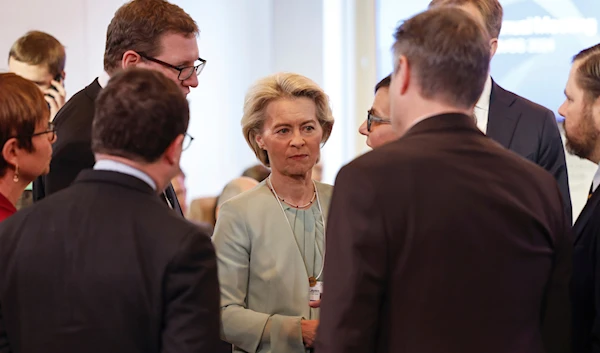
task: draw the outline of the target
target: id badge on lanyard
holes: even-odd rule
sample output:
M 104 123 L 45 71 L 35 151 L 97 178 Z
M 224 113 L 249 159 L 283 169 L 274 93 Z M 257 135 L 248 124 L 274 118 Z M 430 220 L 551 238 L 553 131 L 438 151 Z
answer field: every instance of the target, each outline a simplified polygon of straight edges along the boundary
M 320 300 L 323 292 L 323 282 L 321 281 L 314 281 L 316 282 L 311 282 L 309 288 L 309 300 L 312 301 Z

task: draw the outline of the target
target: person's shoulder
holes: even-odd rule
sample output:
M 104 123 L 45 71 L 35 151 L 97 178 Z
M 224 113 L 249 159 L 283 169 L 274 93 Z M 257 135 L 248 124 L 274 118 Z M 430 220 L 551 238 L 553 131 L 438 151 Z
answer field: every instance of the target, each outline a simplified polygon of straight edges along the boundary
M 320 198 L 326 199 L 330 199 L 332 196 L 333 190 L 333 186 L 329 184 L 320 182 L 315 180 L 315 184 Z
M 517 177 L 524 182 L 528 179 L 533 185 L 536 184 L 552 185 L 556 184 L 555 178 L 542 167 L 524 157 L 504 148 L 501 146 L 493 146 L 495 152 L 503 158 L 498 160 L 498 173 L 506 173 L 507 177 Z
M 527 117 L 543 119 L 544 118 L 551 115 L 553 118 L 554 114 L 549 108 L 543 106 L 513 92 L 507 90 L 497 84 L 498 90 L 491 93 L 494 94 L 498 94 L 504 97 L 505 100 L 514 102 L 513 105 L 521 109 L 527 111 Z
M 389 170 L 391 166 L 400 166 L 422 154 L 423 151 L 419 149 L 418 144 L 414 143 L 408 135 L 401 138 L 369 151 L 358 157 L 343 167 L 342 170 L 347 173 L 359 173 L 362 171 L 365 173 L 377 175 L 385 174 L 385 171 Z
M 249 207 L 254 207 L 259 206 L 263 200 L 271 195 L 269 188 L 266 183 L 266 180 L 264 180 L 251 189 L 243 192 L 224 202 L 221 208 L 221 210 L 225 207 L 232 209 L 239 210 L 245 209 Z
M 55 117 L 54 122 L 58 131 L 71 128 L 73 125 L 90 124 L 93 118 L 95 106 L 95 97 L 89 92 L 93 89 L 93 85 L 98 83 L 94 82 L 89 85 L 78 92 L 71 97 L 59 111 Z
M 51 206 L 55 204 L 50 195 L 45 198 L 19 210 L 15 213 L 0 223 L 0 233 L 3 237 L 18 230 L 19 231 L 26 229 L 29 225 L 38 227 L 36 224 L 51 215 L 52 210 L 53 211 L 57 209 Z

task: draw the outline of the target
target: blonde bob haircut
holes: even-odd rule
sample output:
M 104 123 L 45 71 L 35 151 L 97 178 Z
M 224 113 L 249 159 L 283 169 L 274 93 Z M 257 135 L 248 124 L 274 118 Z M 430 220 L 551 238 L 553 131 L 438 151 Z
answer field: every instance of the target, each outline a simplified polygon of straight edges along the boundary
M 331 133 L 334 121 L 329 103 L 329 98 L 325 93 L 315 82 L 304 76 L 292 73 L 278 73 L 264 78 L 258 81 L 251 87 L 246 95 L 241 123 L 244 136 L 248 144 L 258 158 L 265 166 L 270 167 L 267 151 L 261 149 L 256 141 L 256 137 L 262 133 L 266 117 L 266 108 L 269 103 L 279 99 L 284 99 L 304 97 L 311 99 L 316 104 L 316 117 L 323 130 L 323 134 L 321 142 L 322 146 L 327 141 Z

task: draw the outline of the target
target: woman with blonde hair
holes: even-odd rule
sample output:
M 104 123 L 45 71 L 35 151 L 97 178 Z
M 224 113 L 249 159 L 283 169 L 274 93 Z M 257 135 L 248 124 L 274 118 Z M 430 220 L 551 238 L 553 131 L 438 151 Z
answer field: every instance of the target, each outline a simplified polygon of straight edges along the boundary
M 27 185 L 39 176 L 48 173 L 50 161 L 52 156 L 52 144 L 55 140 L 55 131 L 53 125 L 49 121 L 50 113 L 41 91 L 35 84 L 13 73 L 1 73 L 0 78 L 0 141 L 2 141 L 2 149 L 0 157 L 0 222 L 17 211 L 16 204 Z
M 270 176 L 253 189 L 235 197 L 221 206 L 213 240 L 217 254 L 221 297 L 223 332 L 224 340 L 234 345 L 234 351 L 287 353 L 311 351 L 319 318 L 319 310 L 314 303 L 319 299 L 323 281 L 322 272 L 325 253 L 325 228 L 332 187 L 312 180 L 312 169 L 320 158 L 320 149 L 330 136 L 334 121 L 327 96 L 319 86 L 305 76 L 289 73 L 281 73 L 259 80 L 249 91 L 246 97 L 242 122 L 244 137 L 259 160 L 272 170 Z

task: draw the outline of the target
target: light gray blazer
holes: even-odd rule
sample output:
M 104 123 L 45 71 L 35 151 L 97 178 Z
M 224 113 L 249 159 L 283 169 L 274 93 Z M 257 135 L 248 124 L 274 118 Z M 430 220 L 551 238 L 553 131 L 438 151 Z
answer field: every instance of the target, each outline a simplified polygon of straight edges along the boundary
M 318 319 L 318 309 L 309 308 L 309 291 L 308 276 L 304 263 L 288 221 L 266 183 L 264 181 L 256 187 L 230 200 L 221 206 L 213 238 L 218 261 L 218 271 L 221 293 L 222 322 L 223 328 L 222 333 L 224 340 L 235 345 L 234 351 L 290 353 L 305 352 L 300 325 L 300 319 Z M 332 193 L 332 186 L 316 182 L 317 190 L 322 209 L 326 221 Z M 262 333 L 270 317 L 270 342 L 261 342 Z

